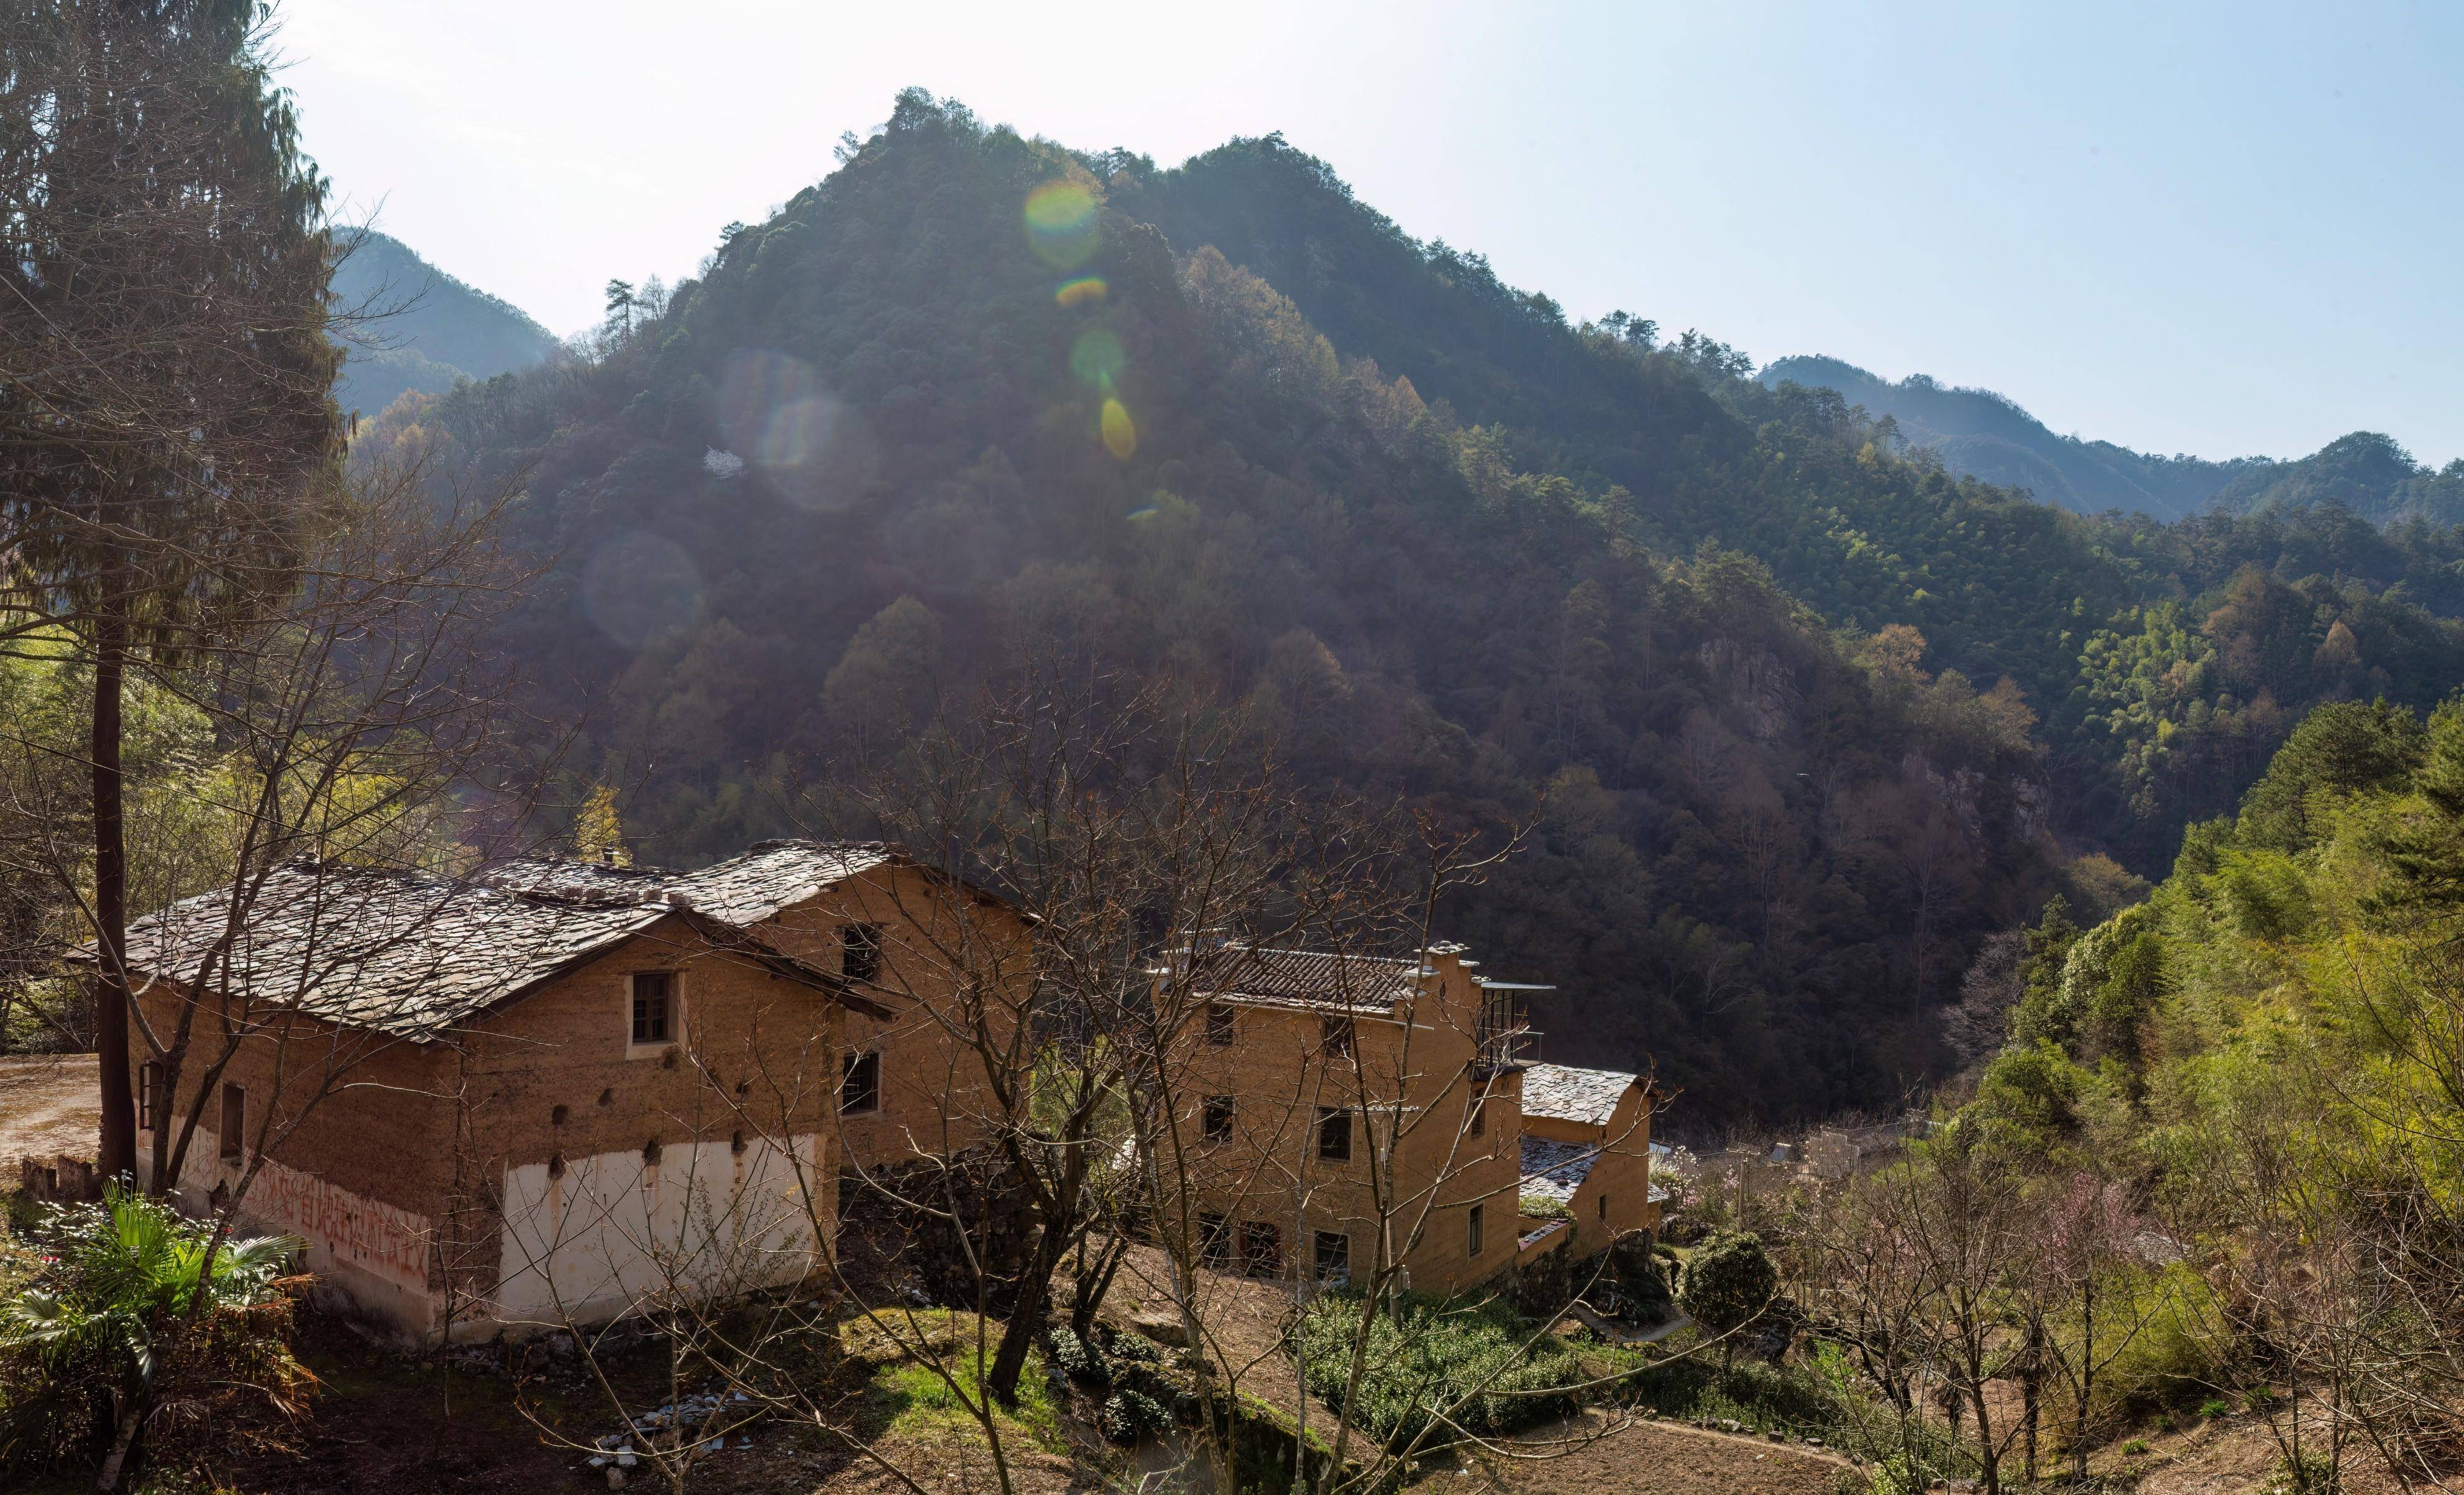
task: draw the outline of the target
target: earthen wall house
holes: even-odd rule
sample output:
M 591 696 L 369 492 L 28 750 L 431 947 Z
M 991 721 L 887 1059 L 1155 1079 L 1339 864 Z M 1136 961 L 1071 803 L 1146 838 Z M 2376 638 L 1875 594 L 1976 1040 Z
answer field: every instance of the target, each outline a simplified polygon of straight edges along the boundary
M 1521 1146 L 1526 1195 L 1550 1198 L 1566 1211 L 1570 1239 L 1562 1245 L 1576 1260 L 1586 1259 L 1636 1234 L 1655 1238 L 1660 1224 L 1661 1194 L 1651 1182 L 1650 1141 L 1653 1091 L 1633 1073 L 1534 1063 L 1524 1070 Z
M 781 841 L 692 875 L 574 862 L 523 863 L 475 884 L 310 865 L 283 869 L 254 902 L 228 958 L 213 953 L 230 918 L 222 894 L 191 901 L 131 931 L 148 1027 L 166 1037 L 192 991 L 199 1037 L 179 1096 L 164 1095 L 146 1068 L 141 1156 L 151 1157 L 155 1127 L 202 1105 L 178 1192 L 195 1209 L 237 1186 L 260 1141 L 275 1139 L 242 1203 L 244 1222 L 302 1237 L 310 1267 L 361 1309 L 404 1333 L 424 1338 L 607 1318 L 661 1290 L 726 1292 L 801 1276 L 833 1244 L 839 1168 L 902 1160 L 977 1140 L 981 1069 L 921 1007 L 957 980 L 1000 987 L 1020 977 L 1027 943 L 1015 912 L 875 845 Z M 235 990 L 257 1020 L 280 1012 L 279 1027 L 243 1040 L 223 1074 L 197 1073 L 221 1051 L 215 992 Z M 878 1056 L 861 1082 L 872 1098 L 841 1124 L 840 1094 L 859 1055 Z M 643 993 L 653 993 L 659 1020 L 643 1028 Z M 227 1141 L 226 1113 L 242 1121 L 240 1141 Z
M 1177 1139 L 1220 1265 L 1256 1273 L 1330 1277 L 1364 1274 L 1381 1256 L 1400 1261 L 1416 1290 L 1451 1293 L 1513 1266 L 1517 1251 L 1520 1069 L 1482 1026 L 1492 1008 L 1459 948 L 1437 946 L 1423 961 L 1373 960 L 1305 951 L 1232 949 L 1198 962 L 1192 977 L 1210 1012 L 1193 1026 L 1181 1070 Z

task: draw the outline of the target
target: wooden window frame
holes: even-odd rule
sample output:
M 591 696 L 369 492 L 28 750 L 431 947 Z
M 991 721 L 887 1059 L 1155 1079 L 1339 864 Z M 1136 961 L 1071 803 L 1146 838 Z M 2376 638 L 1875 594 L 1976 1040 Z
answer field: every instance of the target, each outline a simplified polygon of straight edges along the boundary
M 685 997 L 682 972 L 671 968 L 635 970 L 626 973 L 624 1013 L 627 1059 L 633 1060 L 662 1057 L 681 1041 Z M 659 1021 L 661 1037 L 647 1039 L 636 1037 L 642 1030 L 641 985 L 645 978 L 662 978 L 666 984 Z
M 882 1103 L 880 1052 L 876 1050 L 850 1051 L 843 1057 L 839 1100 L 840 1114 L 844 1116 L 868 1116 L 880 1114 Z M 849 1089 L 860 1073 L 869 1067 L 869 1085 L 862 1104 L 850 1105 L 847 1100 Z
M 1350 1236 L 1346 1231 L 1316 1230 L 1313 1234 L 1312 1245 L 1313 1264 L 1316 1276 L 1320 1281 L 1350 1280 L 1351 1272 L 1349 1258 Z M 1335 1248 L 1331 1253 L 1330 1244 Z
M 246 1086 L 227 1082 L 222 1085 L 217 1143 L 219 1161 L 237 1164 L 244 1160 L 247 1109 Z
M 1238 1109 L 1237 1097 L 1230 1095 L 1210 1095 L 1203 1098 L 1201 1112 L 1201 1140 L 1211 1146 L 1229 1141 L 1235 1136 Z
M 876 923 L 851 922 L 841 926 L 839 929 L 842 975 L 850 982 L 871 985 L 878 983 L 883 969 L 885 941 L 883 926 Z
M 1321 1161 L 1351 1162 L 1353 1155 L 1353 1114 L 1348 1108 L 1320 1106 L 1317 1111 L 1316 1139 L 1316 1155 Z
M 1238 1029 L 1238 1009 L 1232 1004 L 1225 1002 L 1209 1002 L 1205 1015 L 1205 1040 L 1210 1046 L 1222 1047 L 1232 1046 L 1237 1042 Z
M 1476 1260 L 1484 1254 L 1485 1249 L 1485 1206 L 1478 1204 L 1469 1206 L 1466 1220 L 1466 1237 L 1467 1254 L 1470 1259 Z

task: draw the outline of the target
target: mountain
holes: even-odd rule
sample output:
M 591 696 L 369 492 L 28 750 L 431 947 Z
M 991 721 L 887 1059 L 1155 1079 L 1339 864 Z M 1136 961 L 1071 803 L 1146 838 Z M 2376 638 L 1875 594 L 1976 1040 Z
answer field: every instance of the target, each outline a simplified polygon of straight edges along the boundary
M 2028 490 L 2039 499 L 2083 514 L 2118 509 L 2171 520 L 2199 511 L 2238 477 L 2275 465 L 2260 457 L 2216 462 L 2195 457 L 2148 456 L 2110 443 L 2057 435 L 2009 398 L 1986 390 L 1947 387 L 1921 373 L 1893 384 L 1840 359 L 1797 355 L 1774 361 L 1756 377 L 1769 386 L 1788 381 L 1837 390 L 1848 402 L 1896 421 L 1903 437 L 1939 453 L 1949 469 L 1992 483 Z
M 441 394 L 462 378 L 482 380 L 542 363 L 560 348 L 560 342 L 521 310 L 438 269 L 392 236 L 370 230 L 352 233 L 330 289 L 334 303 L 342 313 L 363 318 L 335 393 L 341 407 L 372 416 L 407 390 Z
M 1947 1061 L 1939 1018 L 1973 951 L 2058 892 L 2100 911 L 2165 871 L 2188 823 L 2230 806 L 2310 703 L 2381 693 L 2427 705 L 2464 679 L 2464 532 L 2418 520 L 2383 528 L 2337 507 L 2276 507 L 2176 522 L 2086 517 L 1965 475 L 1832 389 L 1756 382 L 1746 358 L 1697 331 L 1665 342 L 1639 317 L 1573 324 L 1550 299 L 1504 285 L 1478 255 L 1414 239 L 1278 138 L 1237 141 L 1169 170 L 1127 152 L 1075 153 L 911 92 L 882 129 L 763 223 L 735 230 L 659 314 L 604 333 L 593 354 L 451 391 L 363 435 L 363 459 L 419 439 L 528 489 L 515 539 L 551 564 L 502 643 L 539 681 L 538 712 L 585 724 L 569 763 L 624 792 L 624 817 L 651 859 L 689 863 L 793 828 L 782 791 L 842 773 L 853 749 L 901 740 L 936 695 L 1046 646 L 1246 706 L 1306 783 L 1410 800 L 1457 824 L 1537 814 L 1528 851 L 1445 915 L 1498 973 L 1557 983 L 1545 1021 L 1554 1060 L 1658 1066 L 1697 1119 L 1767 1120 L 1890 1104 Z
M 2419 464 L 2390 436 L 2363 431 L 2339 438 L 2310 457 L 2285 462 L 2255 457 L 2220 461 L 2143 454 L 2107 442 L 2056 435 L 2008 397 L 1986 390 L 1946 387 L 1925 374 L 1912 374 L 1895 384 L 1837 358 L 1794 355 L 1775 361 L 1756 376 L 1770 388 L 1788 382 L 1833 390 L 1875 416 L 1891 418 L 1902 437 L 1937 454 L 1951 472 L 2028 492 L 2043 501 L 2087 515 L 2115 509 L 2173 521 L 2211 508 L 2243 514 L 2268 507 L 2334 504 L 2380 524 L 2419 514 L 2446 525 L 2464 520 L 2464 461 L 2436 473 Z

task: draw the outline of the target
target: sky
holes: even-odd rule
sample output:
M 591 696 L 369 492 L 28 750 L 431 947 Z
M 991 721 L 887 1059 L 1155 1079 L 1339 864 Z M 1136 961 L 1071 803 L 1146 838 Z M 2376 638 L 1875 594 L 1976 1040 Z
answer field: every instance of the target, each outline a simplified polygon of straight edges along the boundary
M 828 171 L 842 131 L 869 132 L 907 85 L 963 100 L 981 118 L 1090 151 L 1120 145 L 1170 166 L 1235 136 L 1283 131 L 1415 236 L 1485 253 L 1507 282 L 1554 297 L 1576 319 L 1618 309 L 1715 335 L 1764 361 L 1804 352 L 2002 391 L 2057 430 L 2166 454 L 2299 456 L 2352 429 L 2387 431 L 2430 463 L 2464 457 L 2464 6 L 1721 4 L 1246 3 L 1242 6 L 658 3 L 648 0 L 286 0 L 276 43 L 307 139 L 347 214 L 368 217 L 443 268 L 568 333 L 596 321 L 607 279 L 689 276 L 730 220 L 753 221 Z

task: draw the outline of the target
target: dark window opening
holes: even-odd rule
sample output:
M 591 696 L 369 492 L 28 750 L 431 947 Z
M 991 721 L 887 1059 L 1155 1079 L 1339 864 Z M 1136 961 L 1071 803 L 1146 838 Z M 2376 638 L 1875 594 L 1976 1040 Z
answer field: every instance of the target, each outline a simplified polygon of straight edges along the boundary
M 559 1179 L 564 1174 L 566 1167 L 565 1162 L 561 1153 L 554 1153 L 548 1161 L 547 1171 L 550 1179 Z
M 1237 1040 L 1237 1009 L 1227 1003 L 1210 1003 L 1207 1009 L 1205 1026 L 1206 1042 L 1216 1046 L 1230 1046 Z
M 561 1127 L 566 1124 L 569 1116 L 569 1108 L 563 1105 L 557 1105 L 552 1107 L 551 1116 L 551 1126 Z
M 1321 1159 L 1346 1161 L 1352 1157 L 1352 1116 L 1349 1111 L 1337 1108 L 1320 1107 L 1318 1114 L 1318 1154 Z
M 1322 1040 L 1325 1051 L 1331 1056 L 1350 1057 L 1353 1053 L 1354 1031 L 1353 1019 L 1349 1016 L 1328 1016 L 1323 1019 Z
M 1596 1199 L 1598 1220 L 1605 1221 L 1608 1215 L 1609 1200 L 1607 1195 L 1603 1193 Z
M 1271 1222 L 1250 1221 L 1242 1225 L 1242 1246 L 1243 1267 L 1246 1276 L 1269 1278 L 1281 1275 L 1282 1258 L 1279 1227 Z
M 839 1106 L 843 1114 L 865 1114 L 876 1111 L 880 1104 L 880 1061 L 878 1052 L 847 1055 L 843 1061 L 843 1077 Z
M 1321 1281 L 1348 1282 L 1350 1277 L 1349 1257 L 1349 1236 L 1345 1232 L 1321 1230 L 1314 1233 L 1314 1251 L 1316 1274 Z
M 1201 1213 L 1199 1217 L 1199 1245 L 1201 1264 L 1218 1269 L 1229 1268 L 1231 1262 L 1231 1234 L 1228 1220 L 1222 1214 Z
M 637 972 L 632 975 L 631 1042 L 636 1045 L 662 1044 L 670 1041 L 674 980 L 673 972 Z
M 239 1161 L 243 1155 L 243 1138 L 246 1123 L 245 1087 L 231 1083 L 226 1083 L 222 1086 L 219 1147 L 219 1156 L 226 1161 Z
M 1485 1250 L 1485 1212 L 1483 1206 L 1475 1205 L 1468 1210 L 1467 1224 L 1467 1248 L 1469 1257 L 1478 1258 Z
M 1486 1101 L 1484 1097 L 1473 1104 L 1470 1113 L 1467 1129 L 1470 1136 L 1477 1137 L 1485 1135 Z
M 139 1112 L 138 1125 L 141 1129 L 152 1130 L 156 1125 L 157 1111 L 162 1103 L 159 1097 L 163 1082 L 163 1067 L 160 1063 L 149 1061 L 140 1066 L 137 1098 Z
M 1203 1139 L 1210 1144 L 1227 1141 L 1232 1138 L 1235 1129 L 1236 1101 L 1233 1096 L 1208 1096 L 1203 1103 Z
M 663 1150 L 661 1143 L 654 1138 L 647 1142 L 641 1155 L 645 1165 L 655 1166 L 661 1161 Z
M 842 974 L 850 981 L 870 982 L 877 980 L 881 970 L 882 931 L 880 926 L 869 924 L 852 924 L 842 926 Z
M 748 1144 L 742 1131 L 738 1130 L 734 1133 L 731 1140 L 731 1153 L 740 1155 L 747 1150 Z

